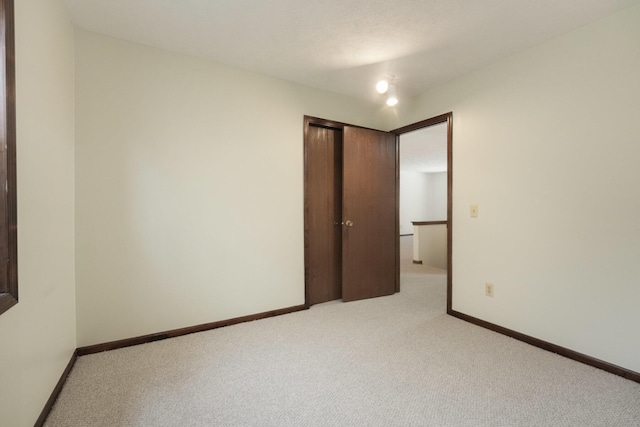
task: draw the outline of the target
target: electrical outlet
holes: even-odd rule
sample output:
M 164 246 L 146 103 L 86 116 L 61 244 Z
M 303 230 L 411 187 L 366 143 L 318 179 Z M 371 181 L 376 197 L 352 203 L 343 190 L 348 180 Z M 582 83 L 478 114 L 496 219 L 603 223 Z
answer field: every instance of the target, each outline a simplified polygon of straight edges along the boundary
M 478 205 L 473 204 L 473 205 L 470 206 L 470 216 L 476 218 L 474 217 L 478 217 Z
M 486 296 L 491 297 L 495 296 L 494 295 L 494 284 L 492 283 L 487 282 L 486 284 L 485 282 L 485 292 Z

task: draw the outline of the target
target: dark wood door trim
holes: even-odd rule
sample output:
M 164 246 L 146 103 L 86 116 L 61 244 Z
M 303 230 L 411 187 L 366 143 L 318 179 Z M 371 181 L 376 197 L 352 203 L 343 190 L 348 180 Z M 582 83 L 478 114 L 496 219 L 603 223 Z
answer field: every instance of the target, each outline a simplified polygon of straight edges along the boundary
M 452 116 L 452 111 L 447 113 L 443 114 L 430 118 L 392 130 L 391 132 L 399 135 L 434 125 L 446 122 L 450 124 L 447 129 L 452 129 L 452 123 L 450 123 Z
M 447 222 L 447 313 L 452 315 L 452 235 L 453 231 L 452 216 L 452 193 L 453 175 L 452 168 L 453 164 L 452 159 L 452 142 L 453 132 L 452 128 L 453 124 L 452 112 L 448 112 L 428 119 L 392 130 L 391 132 L 396 134 L 399 138 L 402 134 L 438 124 L 447 123 Z M 399 217 L 399 198 L 396 207 Z M 397 181 L 399 184 L 399 175 Z M 399 255 L 399 247 L 398 249 L 398 257 Z

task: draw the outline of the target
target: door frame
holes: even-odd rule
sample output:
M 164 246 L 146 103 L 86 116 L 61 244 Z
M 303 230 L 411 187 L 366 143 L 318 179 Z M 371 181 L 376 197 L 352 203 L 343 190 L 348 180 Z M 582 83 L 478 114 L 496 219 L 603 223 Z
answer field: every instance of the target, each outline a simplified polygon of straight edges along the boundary
M 451 111 L 431 118 L 392 130 L 391 132 L 396 134 L 397 142 L 397 173 L 396 184 L 399 188 L 399 154 L 400 136 L 406 133 L 439 124 L 443 123 L 447 123 L 447 301 L 446 310 L 447 314 L 452 314 L 452 236 L 453 232 L 452 213 L 452 185 L 453 181 L 452 164 L 453 115 Z M 398 192 L 398 199 L 396 208 L 399 214 L 399 189 Z M 399 259 L 399 237 L 398 235 L 397 252 L 397 256 Z M 399 287 L 399 279 L 397 283 Z M 397 267 L 399 270 L 399 263 Z

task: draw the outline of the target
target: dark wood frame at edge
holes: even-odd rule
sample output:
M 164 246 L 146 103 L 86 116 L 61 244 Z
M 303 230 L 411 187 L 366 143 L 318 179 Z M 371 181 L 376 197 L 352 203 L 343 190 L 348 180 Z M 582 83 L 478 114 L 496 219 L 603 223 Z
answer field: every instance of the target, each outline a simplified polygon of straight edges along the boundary
M 0 115 L 0 135 L 6 145 L 6 163 L 1 166 L 6 168 L 7 191 L 5 195 L 6 199 L 5 210 L 0 220 L 4 221 L 7 232 L 6 239 L 0 243 L 6 246 L 8 260 L 4 276 L 0 278 L 3 282 L 0 287 L 0 315 L 18 303 L 17 250 L 17 213 L 16 190 L 16 128 L 15 87 L 15 47 L 14 24 L 14 0 L 3 0 L 0 4 L 0 17 L 4 24 L 4 44 L 5 54 L 4 58 L 5 78 L 0 84 L 4 86 L 4 91 L 6 95 L 2 101 L 3 105 L 4 115 Z

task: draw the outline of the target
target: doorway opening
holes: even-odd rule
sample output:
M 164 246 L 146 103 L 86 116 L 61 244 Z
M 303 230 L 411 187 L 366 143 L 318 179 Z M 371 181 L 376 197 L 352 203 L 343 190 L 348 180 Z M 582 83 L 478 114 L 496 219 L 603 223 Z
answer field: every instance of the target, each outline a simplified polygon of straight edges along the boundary
M 447 296 L 447 312 L 450 312 L 452 303 L 452 143 L 452 112 L 441 115 L 391 131 L 398 135 L 399 150 L 400 212 L 399 236 L 401 255 L 401 269 L 414 273 L 425 274 L 442 269 L 446 271 Z

